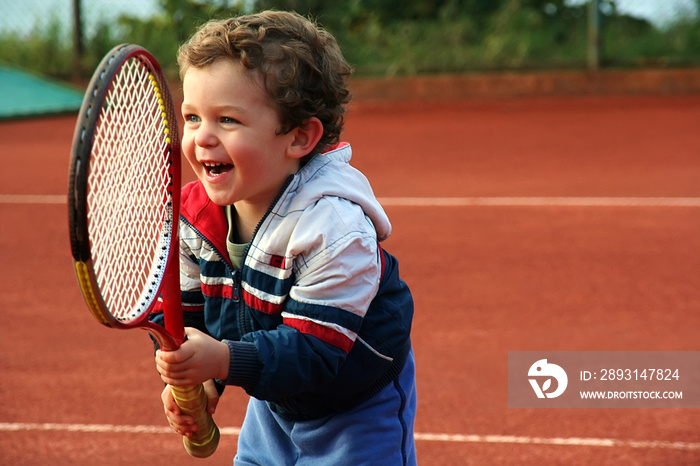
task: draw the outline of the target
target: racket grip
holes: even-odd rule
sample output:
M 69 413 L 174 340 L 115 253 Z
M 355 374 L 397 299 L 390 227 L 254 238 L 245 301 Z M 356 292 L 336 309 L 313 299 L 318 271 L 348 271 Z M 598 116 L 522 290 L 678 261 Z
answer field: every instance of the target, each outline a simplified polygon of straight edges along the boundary
M 198 458 L 206 458 L 213 454 L 217 448 L 220 436 L 220 432 L 207 408 L 208 400 L 202 384 L 192 387 L 177 387 L 171 386 L 171 390 L 175 401 L 182 413 L 193 417 L 198 428 L 191 437 L 183 437 L 183 443 L 186 450 L 191 456 Z

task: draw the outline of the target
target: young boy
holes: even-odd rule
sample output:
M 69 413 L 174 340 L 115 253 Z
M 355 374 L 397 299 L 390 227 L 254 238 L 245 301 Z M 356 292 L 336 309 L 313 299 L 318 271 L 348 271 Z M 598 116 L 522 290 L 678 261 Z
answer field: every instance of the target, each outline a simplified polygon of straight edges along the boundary
M 182 150 L 199 179 L 182 189 L 181 228 L 181 284 L 188 339 L 177 351 L 156 353 L 156 366 L 165 384 L 184 386 L 205 383 L 212 413 L 225 384 L 242 387 L 251 397 L 239 438 L 235 465 L 342 464 L 415 465 L 413 433 L 416 403 L 414 362 L 409 336 L 413 311 L 411 293 L 398 275 L 398 262 L 378 245 L 390 234 L 391 226 L 365 177 L 349 165 L 351 146 L 339 142 L 345 106 L 349 101 L 348 81 L 351 71 L 333 37 L 296 13 L 265 12 L 206 24 L 180 49 L 179 60 L 184 93 Z M 181 415 L 167 386 L 162 395 L 166 416 L 176 432 L 190 436 L 194 430 L 192 417 Z

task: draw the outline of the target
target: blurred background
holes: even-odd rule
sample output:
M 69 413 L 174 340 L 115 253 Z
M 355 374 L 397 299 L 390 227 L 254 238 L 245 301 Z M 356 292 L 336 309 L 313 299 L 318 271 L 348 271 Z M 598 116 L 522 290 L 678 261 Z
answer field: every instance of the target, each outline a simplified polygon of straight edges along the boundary
M 700 0 L 288 0 L 98 0 L 0 0 L 0 64 L 79 84 L 89 77 L 102 56 L 117 43 L 130 42 L 145 46 L 161 61 L 170 76 L 177 77 L 175 58 L 177 48 L 200 24 L 213 17 L 225 17 L 269 8 L 293 10 L 312 17 L 336 36 L 347 58 L 359 76 L 378 77 L 491 71 L 623 68 L 684 68 L 700 66 Z

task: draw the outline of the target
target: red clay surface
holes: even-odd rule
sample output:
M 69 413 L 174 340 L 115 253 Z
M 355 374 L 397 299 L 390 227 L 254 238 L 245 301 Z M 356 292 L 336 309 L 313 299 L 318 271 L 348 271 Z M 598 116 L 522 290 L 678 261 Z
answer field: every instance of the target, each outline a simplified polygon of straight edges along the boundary
M 413 289 L 416 305 L 413 336 L 418 368 L 419 410 L 415 432 L 469 436 L 519 436 L 531 439 L 528 443 L 489 442 L 483 437 L 465 441 L 417 440 L 418 458 L 421 465 L 506 464 L 700 464 L 700 409 L 508 409 L 507 404 L 507 354 L 508 350 L 700 350 L 700 207 L 409 207 L 387 206 L 395 230 L 385 247 L 400 258 L 403 276 Z M 162 386 L 153 366 L 151 344 L 144 332 L 111 330 L 98 325 L 86 310 L 71 265 L 65 204 L 9 204 L 7 194 L 65 195 L 74 116 L 0 123 L 0 216 L 3 225 L 0 234 L 0 463 L 11 465 L 231 464 L 237 437 L 225 434 L 218 452 L 207 461 L 188 458 L 176 434 L 127 432 L 133 426 L 166 427 L 159 397 Z M 345 138 L 354 145 L 354 164 L 368 175 L 379 197 L 668 197 L 700 197 L 700 95 L 635 97 L 551 97 L 444 102 L 354 103 L 349 113 Z M 240 427 L 247 398 L 241 389 L 228 388 L 215 417 L 221 427 Z M 569 446 L 531 443 L 537 438 L 587 438 L 646 442 L 639 446 Z M 126 431 L 85 432 L 72 430 L 70 426 L 121 425 Z M 35 424 L 58 423 L 53 429 Z

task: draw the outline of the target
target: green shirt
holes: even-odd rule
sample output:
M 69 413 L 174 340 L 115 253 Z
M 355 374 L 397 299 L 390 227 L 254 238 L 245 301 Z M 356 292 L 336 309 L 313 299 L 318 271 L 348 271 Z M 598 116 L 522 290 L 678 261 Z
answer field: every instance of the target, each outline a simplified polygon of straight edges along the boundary
M 242 266 L 246 249 L 248 245 L 247 243 L 238 243 L 238 234 L 234 218 L 232 213 L 233 209 L 233 206 L 226 206 L 225 211 L 229 229 L 228 231 L 226 243 L 228 255 L 235 269 L 240 270 Z

